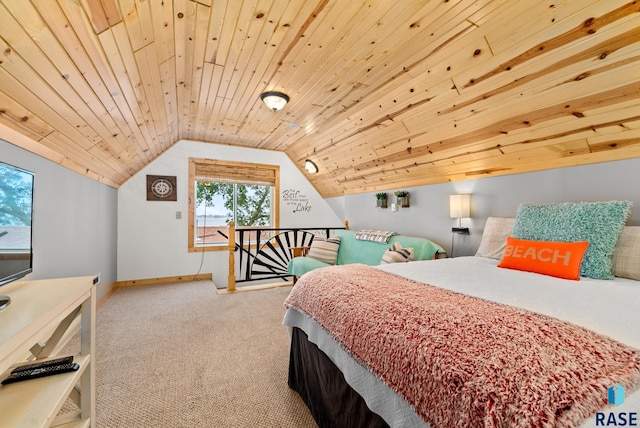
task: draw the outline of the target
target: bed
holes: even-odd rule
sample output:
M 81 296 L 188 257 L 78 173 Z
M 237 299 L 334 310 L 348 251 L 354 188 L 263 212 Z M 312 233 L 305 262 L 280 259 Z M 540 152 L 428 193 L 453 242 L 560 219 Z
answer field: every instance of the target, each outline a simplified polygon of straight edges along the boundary
M 587 427 L 611 425 L 611 419 L 640 412 L 640 281 L 628 278 L 596 279 L 581 276 L 579 281 L 515 269 L 499 268 L 505 247 L 502 238 L 523 227 L 511 229 L 515 218 L 495 236 L 488 221 L 481 243 L 482 254 L 470 257 L 371 266 L 328 267 L 301 277 L 287 300 L 284 324 L 292 328 L 289 385 L 300 394 L 320 426 L 346 427 L 537 426 L 560 426 Z M 619 384 L 626 386 L 626 396 L 615 406 L 607 404 L 612 390 L 620 396 Z M 637 249 L 638 228 L 628 228 L 626 245 Z M 397 345 L 401 335 L 417 348 L 406 352 Z M 614 236 L 619 250 L 622 224 Z M 630 256 L 632 264 L 640 265 L 637 252 Z M 487 249 L 488 242 L 495 241 L 500 249 Z M 429 300 L 438 303 L 425 315 Z M 403 308 L 394 307 L 390 301 L 400 301 Z M 550 342 L 541 347 L 538 336 Z M 444 357 L 446 347 L 454 350 Z M 425 330 L 426 337 L 415 338 Z M 621 217 L 623 225 L 629 212 Z

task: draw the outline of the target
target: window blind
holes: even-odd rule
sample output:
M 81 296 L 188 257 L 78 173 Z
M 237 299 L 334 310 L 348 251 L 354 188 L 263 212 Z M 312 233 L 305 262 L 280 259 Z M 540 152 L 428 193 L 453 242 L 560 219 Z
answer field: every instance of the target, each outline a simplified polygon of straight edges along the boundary
M 273 167 L 254 165 L 230 165 L 213 161 L 204 163 L 200 162 L 195 162 L 195 180 L 199 182 L 216 182 L 232 184 L 247 184 L 267 186 L 275 186 L 276 182 L 276 169 Z

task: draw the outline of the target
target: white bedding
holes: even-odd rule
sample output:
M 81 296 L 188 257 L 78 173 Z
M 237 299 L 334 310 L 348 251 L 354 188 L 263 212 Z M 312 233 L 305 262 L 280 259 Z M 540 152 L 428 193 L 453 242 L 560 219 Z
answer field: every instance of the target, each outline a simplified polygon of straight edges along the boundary
M 378 266 L 382 270 L 397 274 L 414 280 L 492 301 L 506 304 L 541 313 L 584 326 L 624 343 L 640 349 L 640 282 L 621 278 L 613 280 L 596 280 L 582 277 L 579 281 L 561 279 L 550 276 L 502 268 L 497 268 L 498 260 L 480 257 L 459 257 L 455 258 L 423 262 L 399 263 Z
M 497 260 L 479 257 L 461 257 L 457 258 L 381 265 L 380 269 L 428 284 L 488 300 L 538 312 L 583 326 L 634 347 L 640 348 L 640 282 L 618 278 L 606 281 L 583 278 L 579 281 L 566 280 L 538 274 L 507 269 L 497 268 Z M 391 427 L 426 427 L 425 423 L 411 411 L 411 407 L 365 368 L 354 362 L 329 334 L 311 319 L 295 310 L 288 310 L 283 324 L 302 328 L 313 342 L 332 359 L 345 375 L 345 379 L 365 400 L 371 409 L 382 416 Z M 606 407 L 603 412 L 640 412 L 640 390 L 626 396 L 625 403 L 618 407 Z M 595 415 L 581 426 L 585 427 L 596 427 Z

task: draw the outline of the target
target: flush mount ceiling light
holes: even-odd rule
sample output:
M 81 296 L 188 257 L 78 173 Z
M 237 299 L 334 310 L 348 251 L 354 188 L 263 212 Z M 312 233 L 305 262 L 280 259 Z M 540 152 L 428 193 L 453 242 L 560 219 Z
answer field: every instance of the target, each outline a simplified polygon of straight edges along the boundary
M 308 173 L 313 174 L 317 173 L 318 172 L 318 168 L 316 164 L 312 161 L 308 159 L 306 160 L 305 161 L 305 168 Z
M 285 94 L 280 92 L 274 91 L 268 91 L 260 95 L 260 98 L 265 104 L 268 108 L 274 111 L 277 111 L 281 109 L 289 102 L 290 98 Z

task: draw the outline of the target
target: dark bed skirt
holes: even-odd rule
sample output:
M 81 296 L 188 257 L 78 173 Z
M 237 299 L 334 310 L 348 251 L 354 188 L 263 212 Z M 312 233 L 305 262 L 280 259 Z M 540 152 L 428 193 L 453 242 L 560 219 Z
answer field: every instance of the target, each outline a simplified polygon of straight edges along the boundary
M 291 341 L 288 385 L 299 394 L 307 406 L 320 428 L 348 428 L 365 427 L 369 428 L 388 427 L 387 423 L 378 415 L 368 408 L 363 398 L 350 387 L 337 367 L 316 345 L 308 341 L 307 335 L 301 330 L 293 327 Z

